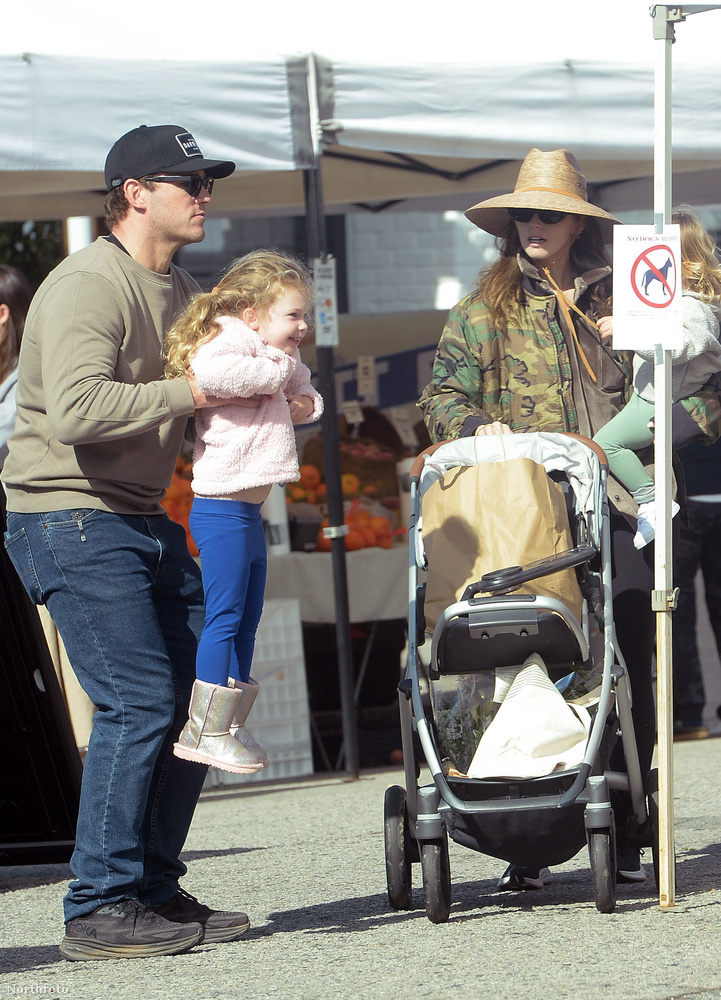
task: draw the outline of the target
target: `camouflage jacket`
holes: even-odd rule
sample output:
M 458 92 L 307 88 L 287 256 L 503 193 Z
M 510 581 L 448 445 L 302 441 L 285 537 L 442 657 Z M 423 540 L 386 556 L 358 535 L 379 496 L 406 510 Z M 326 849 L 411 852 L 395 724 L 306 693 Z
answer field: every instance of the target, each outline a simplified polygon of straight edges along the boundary
M 592 437 L 624 404 L 631 389 L 632 357 L 628 352 L 616 353 L 603 344 L 597 331 L 573 313 L 575 333 L 568 328 L 552 290 L 524 258 L 518 258 L 524 272 L 524 293 L 505 334 L 491 324 L 489 312 L 476 290 L 450 311 L 437 349 L 430 381 L 418 400 L 432 441 L 472 435 L 479 425 L 497 420 L 509 425 L 513 431 L 573 431 Z M 683 404 L 698 425 L 705 444 L 714 442 L 721 432 L 721 373 Z M 576 279 L 575 305 L 591 316 L 589 289 L 611 273 L 607 266 L 592 267 Z M 596 378 L 595 382 L 588 373 L 579 354 L 576 337 Z

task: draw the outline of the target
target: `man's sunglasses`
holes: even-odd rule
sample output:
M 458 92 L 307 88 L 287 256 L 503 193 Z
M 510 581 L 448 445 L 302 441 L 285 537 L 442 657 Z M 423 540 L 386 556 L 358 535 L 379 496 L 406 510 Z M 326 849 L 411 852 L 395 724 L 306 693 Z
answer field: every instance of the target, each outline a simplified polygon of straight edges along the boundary
M 150 175 L 143 178 L 143 180 L 159 183 L 172 183 L 180 187 L 184 188 L 191 197 L 196 198 L 204 187 L 210 197 L 214 183 L 214 179 L 209 177 L 201 177 L 197 175 Z
M 540 221 L 545 224 L 552 225 L 556 224 L 566 218 L 569 213 L 557 210 L 542 210 L 526 208 L 509 208 L 508 211 L 511 218 L 516 222 L 525 223 L 531 221 L 534 215 L 537 215 Z

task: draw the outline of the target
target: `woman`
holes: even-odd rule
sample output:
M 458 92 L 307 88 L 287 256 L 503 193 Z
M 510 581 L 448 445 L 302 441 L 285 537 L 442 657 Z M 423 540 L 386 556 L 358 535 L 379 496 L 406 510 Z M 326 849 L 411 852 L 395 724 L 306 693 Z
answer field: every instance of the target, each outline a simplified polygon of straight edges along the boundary
M 31 299 L 31 290 L 24 276 L 10 265 L 0 264 L 0 468 L 2 468 L 7 452 L 7 441 L 14 427 L 16 414 L 15 395 L 17 379 L 17 363 L 26 315 Z
M 578 160 L 566 150 L 543 152 L 533 148 L 523 162 L 513 193 L 483 201 L 465 212 L 471 223 L 499 238 L 500 258 L 481 273 L 476 289 L 451 310 L 436 353 L 431 379 L 418 401 L 433 441 L 479 434 L 537 431 L 573 431 L 591 438 L 624 404 L 631 377 L 630 355 L 617 354 L 602 341 L 596 321 L 611 313 L 611 266 L 605 247 L 611 240 L 615 217 L 588 202 L 585 179 Z M 655 620 L 649 603 L 653 579 L 652 556 L 633 547 L 637 505 L 620 485 L 609 480 L 614 577 L 614 617 L 619 643 L 631 675 L 634 723 L 642 772 L 650 770 L 655 738 L 655 710 L 651 672 Z M 618 879 L 638 882 L 646 878 L 638 850 L 630 847 L 626 836 L 627 796 L 614 799 L 617 823 Z M 538 888 L 552 880 L 549 871 L 510 867 L 499 883 L 500 888 Z M 710 392 L 707 400 L 692 400 L 702 433 L 713 440 L 712 416 L 719 414 L 717 398 Z M 612 767 L 625 770 L 621 746 L 617 746 Z

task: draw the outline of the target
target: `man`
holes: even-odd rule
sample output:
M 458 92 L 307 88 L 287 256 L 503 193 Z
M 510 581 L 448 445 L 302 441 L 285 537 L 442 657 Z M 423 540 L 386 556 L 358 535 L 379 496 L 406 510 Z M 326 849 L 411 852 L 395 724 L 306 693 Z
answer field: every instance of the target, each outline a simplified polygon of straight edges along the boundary
M 214 180 L 232 174 L 234 162 L 205 159 L 192 135 L 177 125 L 134 128 L 115 143 L 106 159 L 106 217 L 110 234 L 61 262 L 36 293 L 28 315 L 19 367 L 16 425 L 3 471 L 8 511 L 7 550 L 33 601 L 46 606 L 56 623 L 77 676 L 97 709 L 85 764 L 72 866 L 75 877 L 64 900 L 66 932 L 59 950 L 69 960 L 139 957 L 183 952 L 200 941 L 234 941 L 250 927 L 247 914 L 212 911 L 177 886 L 186 869 L 179 858 L 207 770 L 173 756 L 172 747 L 186 719 L 198 638 L 203 624 L 203 593 L 199 569 L 188 553 L 183 529 L 169 520 L 161 506 L 192 412 L 208 404 L 191 379 L 163 379 L 162 343 L 165 330 L 199 285 L 170 261 L 179 247 L 204 240 L 205 211 Z

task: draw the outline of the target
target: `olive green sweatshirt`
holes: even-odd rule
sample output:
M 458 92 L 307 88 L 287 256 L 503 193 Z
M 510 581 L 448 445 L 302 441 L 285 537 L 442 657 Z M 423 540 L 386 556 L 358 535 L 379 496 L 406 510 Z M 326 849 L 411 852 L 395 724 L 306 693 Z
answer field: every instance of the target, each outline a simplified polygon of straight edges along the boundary
M 51 272 L 34 297 L 26 321 L 18 368 L 17 417 L 2 475 L 9 512 L 37 512 L 85 507 L 127 514 L 157 513 L 171 478 L 193 406 L 192 393 L 185 379 L 163 379 L 162 343 L 165 332 L 199 286 L 189 274 L 173 265 L 166 276 L 147 270 L 115 244 L 101 237 L 88 247 L 70 256 Z

